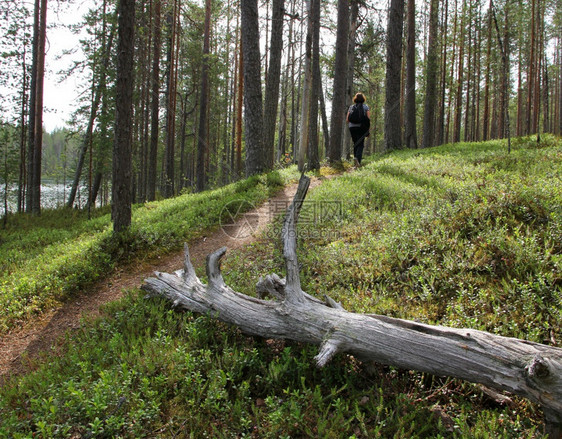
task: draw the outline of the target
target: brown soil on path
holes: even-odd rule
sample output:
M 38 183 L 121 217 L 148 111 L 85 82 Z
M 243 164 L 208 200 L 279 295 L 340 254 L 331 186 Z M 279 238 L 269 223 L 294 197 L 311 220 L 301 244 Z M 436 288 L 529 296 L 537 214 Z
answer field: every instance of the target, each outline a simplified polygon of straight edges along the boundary
M 106 278 L 86 288 L 56 309 L 48 311 L 22 326 L 2 336 L 0 340 L 0 384 L 9 376 L 24 372 L 27 368 L 25 359 L 31 360 L 38 357 L 41 353 L 56 347 L 57 342 L 67 331 L 79 328 L 81 316 L 94 317 L 100 315 L 100 306 L 107 303 L 121 298 L 126 290 L 140 287 L 144 279 L 151 276 L 154 271 L 173 272 L 183 267 L 184 251 L 182 250 L 138 264 L 119 267 Z M 189 243 L 189 251 L 193 265 L 197 268 L 204 265 L 206 256 L 213 251 L 224 246 L 231 250 L 247 245 L 255 240 L 257 236 L 270 222 L 274 216 L 288 207 L 296 191 L 297 185 L 293 184 L 286 187 L 262 205 L 245 213 L 238 219 L 204 236 Z M 313 178 L 310 185 L 311 189 L 321 183 L 321 179 Z

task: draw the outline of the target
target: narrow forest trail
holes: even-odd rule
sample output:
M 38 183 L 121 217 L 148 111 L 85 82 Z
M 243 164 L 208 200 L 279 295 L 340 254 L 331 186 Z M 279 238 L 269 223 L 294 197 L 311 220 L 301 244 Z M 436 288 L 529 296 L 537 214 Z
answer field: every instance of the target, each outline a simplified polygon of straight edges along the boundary
M 126 290 L 140 287 L 144 279 L 151 276 L 154 271 L 173 272 L 182 267 L 184 255 L 183 249 L 138 265 L 130 265 L 119 267 L 107 277 L 84 289 L 59 307 L 45 313 L 4 335 L 0 341 L 0 385 L 7 377 L 26 371 L 26 360 L 33 360 L 42 353 L 56 348 L 58 340 L 67 332 L 79 328 L 81 316 L 94 317 L 100 315 L 100 306 L 123 297 Z M 230 250 L 236 249 L 252 243 L 273 219 L 274 214 L 280 213 L 280 207 L 288 207 L 297 189 L 297 183 L 285 187 L 261 206 L 248 211 L 230 224 L 224 225 L 204 236 L 189 243 L 190 255 L 195 268 L 203 267 L 207 255 L 218 248 L 225 246 Z M 319 185 L 325 177 L 312 179 L 310 189 Z

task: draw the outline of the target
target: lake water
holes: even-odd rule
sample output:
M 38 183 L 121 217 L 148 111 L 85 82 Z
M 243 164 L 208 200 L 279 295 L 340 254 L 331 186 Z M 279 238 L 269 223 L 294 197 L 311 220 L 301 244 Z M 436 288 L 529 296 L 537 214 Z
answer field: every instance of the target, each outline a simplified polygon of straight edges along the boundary
M 63 185 L 63 184 L 50 181 L 43 181 L 41 185 L 41 207 L 44 209 L 60 208 L 64 206 L 70 192 L 71 184 Z M 17 211 L 17 186 L 12 186 L 9 188 L 8 201 L 8 209 L 11 213 Z M 75 206 L 82 207 L 86 205 L 88 191 L 86 186 L 81 186 L 78 191 L 76 197 Z M 0 216 L 4 216 L 4 186 L 0 190 Z

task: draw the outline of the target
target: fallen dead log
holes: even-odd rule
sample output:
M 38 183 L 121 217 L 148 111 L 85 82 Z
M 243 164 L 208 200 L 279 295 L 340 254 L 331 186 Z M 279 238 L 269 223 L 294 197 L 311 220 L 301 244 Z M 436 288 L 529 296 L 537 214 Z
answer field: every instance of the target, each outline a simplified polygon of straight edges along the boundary
M 186 245 L 184 268 L 174 274 L 158 273 L 146 280 L 142 288 L 151 294 L 167 297 L 176 306 L 200 313 L 209 313 L 220 320 L 238 326 L 244 333 L 263 337 L 287 339 L 320 345 L 320 350 L 315 359 L 319 367 L 325 366 L 336 353 L 349 353 L 360 359 L 433 374 L 458 378 L 522 396 L 541 405 L 545 416 L 545 431 L 553 438 L 562 438 L 562 349 L 519 339 L 499 336 L 482 331 L 435 326 L 378 315 L 352 313 L 345 310 L 338 303 L 327 297 L 322 301 L 305 293 L 301 289 L 296 250 L 296 221 L 311 180 L 303 175 L 292 204 L 287 211 L 282 231 L 282 236 L 287 275 L 285 280 L 274 274 L 259 280 L 257 287 L 258 297 L 266 293 L 273 296 L 273 300 L 251 297 L 235 291 L 224 283 L 220 269 L 220 261 L 226 251 L 224 247 L 207 256 L 207 286 L 196 277 Z

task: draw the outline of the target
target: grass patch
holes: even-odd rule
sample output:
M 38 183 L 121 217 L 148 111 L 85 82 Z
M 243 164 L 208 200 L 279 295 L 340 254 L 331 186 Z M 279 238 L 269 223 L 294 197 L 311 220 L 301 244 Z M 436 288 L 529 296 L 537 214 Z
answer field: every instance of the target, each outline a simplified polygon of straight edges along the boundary
M 217 227 L 227 205 L 234 205 L 242 200 L 247 201 L 244 205 L 259 204 L 264 201 L 287 182 L 298 177 L 294 167 L 260 176 L 255 176 L 221 188 L 196 194 L 187 194 L 171 199 L 134 206 L 131 231 L 117 240 L 112 232 L 109 209 L 101 209 L 94 212 L 94 217 L 88 221 L 84 212 L 73 210 L 45 210 L 39 218 L 24 215 L 12 217 L 7 229 L 0 231 L 0 308 L 4 310 L 0 317 L 0 334 L 13 327 L 17 321 L 24 320 L 60 302 L 74 292 L 111 271 L 115 265 L 160 255 L 181 247 L 182 243 L 201 236 L 204 231 Z
M 368 371 L 352 357 L 339 355 L 323 370 L 314 368 L 315 347 L 243 336 L 237 329 L 201 315 L 177 311 L 161 299 L 144 300 L 141 293 L 131 292 L 125 299 L 107 306 L 103 319 L 86 323 L 64 346 L 63 354 L 32 364 L 34 371 L 6 383 L 0 391 L 0 437 L 243 437 L 276 438 L 281 437 L 542 438 L 542 414 L 536 405 L 515 397 L 512 406 L 499 405 L 473 384 L 380 366 Z M 303 289 L 314 295 L 328 294 L 351 311 L 377 313 L 452 326 L 470 327 L 551 344 L 559 343 L 562 302 L 562 202 L 561 198 L 562 144 L 554 140 L 540 147 L 525 139 L 514 142 L 513 152 L 507 156 L 505 143 L 465 144 L 368 157 L 362 169 L 324 182 L 309 195 L 301 216 L 299 248 Z M 237 290 L 252 294 L 258 277 L 273 272 L 284 274 L 283 259 L 279 248 L 276 221 L 260 242 L 229 253 L 222 264 L 225 282 Z M 327 202 L 341 206 L 325 215 L 317 214 Z
M 350 309 L 455 326 L 465 326 L 546 343 L 561 339 L 562 297 L 561 257 L 562 252 L 562 182 L 559 177 L 562 164 L 561 143 L 538 149 L 520 143 L 508 157 L 502 143 L 493 142 L 482 144 L 465 144 L 435 148 L 425 151 L 403 151 L 387 156 L 376 157 L 362 171 L 326 183 L 308 199 L 312 202 L 328 198 L 339 199 L 344 205 L 342 217 L 318 226 L 331 230 L 337 228 L 339 237 L 328 242 L 313 240 L 301 243 L 300 257 L 306 274 L 305 287 L 310 291 L 328 291 Z
M 516 437 L 527 438 L 538 437 L 533 408 L 521 403 L 518 411 L 526 416 L 512 420 L 511 409 L 497 408 L 474 412 L 474 405 L 489 405 L 490 401 L 480 392 L 465 385 L 452 386 L 444 379 L 382 367 L 368 373 L 355 361 L 341 355 L 321 371 L 314 366 L 315 347 L 291 343 L 271 342 L 244 336 L 235 328 L 221 324 L 208 317 L 174 311 L 161 299 L 144 300 L 141 294 L 134 293 L 107 308 L 105 317 L 92 324 L 85 324 L 66 346 L 65 355 L 53 358 L 35 372 L 6 384 L 0 393 L 0 436 L 18 438 L 30 437 L 51 438 L 82 437 L 214 437 L 218 438 L 251 437 L 269 438 L 310 437 L 336 438 L 347 437 Z

